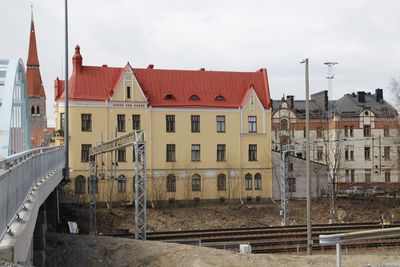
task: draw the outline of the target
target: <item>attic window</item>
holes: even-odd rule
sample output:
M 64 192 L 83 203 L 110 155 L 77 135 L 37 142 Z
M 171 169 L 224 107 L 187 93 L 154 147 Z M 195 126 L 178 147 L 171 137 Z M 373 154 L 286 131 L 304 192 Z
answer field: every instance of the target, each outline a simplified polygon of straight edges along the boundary
M 224 96 L 220 95 L 219 95 L 215 97 L 215 101 L 224 101 L 225 100 Z
M 369 114 L 369 112 L 367 111 L 365 111 L 365 115 L 368 116 Z
M 175 99 L 174 95 L 170 94 L 166 94 L 164 97 L 164 100 L 174 100 Z
M 195 95 L 191 95 L 193 96 L 190 96 L 189 100 L 200 100 L 199 96 Z

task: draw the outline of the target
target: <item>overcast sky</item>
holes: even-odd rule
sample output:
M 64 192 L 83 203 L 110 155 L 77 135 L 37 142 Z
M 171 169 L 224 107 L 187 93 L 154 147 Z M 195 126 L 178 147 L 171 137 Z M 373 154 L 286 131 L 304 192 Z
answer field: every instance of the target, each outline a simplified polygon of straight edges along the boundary
M 307 56 L 310 60 L 310 93 L 327 89 L 327 68 L 323 63 L 327 61 L 340 62 L 334 67 L 333 98 L 337 98 L 346 93 L 360 90 L 373 91 L 377 88 L 383 88 L 385 99 L 392 99 L 388 89 L 390 78 L 400 76 L 400 0 L 339 0 L 333 1 L 311 0 L 249 1 L 223 0 L 182 1 L 176 0 L 148 0 L 144 1 L 130 0 L 69 0 L 69 61 L 71 61 L 74 46 L 79 43 L 85 65 L 107 65 L 121 67 L 129 61 L 135 67 L 145 67 L 149 64 L 154 64 L 156 68 L 173 69 L 198 69 L 236 71 L 254 71 L 263 67 L 267 68 L 272 99 L 280 99 L 282 95 L 294 94 L 296 99 L 304 98 L 304 66 L 298 63 Z M 41 73 L 47 96 L 49 124 L 53 126 L 53 81 L 57 76 L 63 78 L 64 40 L 64 0 L 0 0 L 0 58 L 22 58 L 26 64 L 28 50 L 31 7 L 32 1 Z

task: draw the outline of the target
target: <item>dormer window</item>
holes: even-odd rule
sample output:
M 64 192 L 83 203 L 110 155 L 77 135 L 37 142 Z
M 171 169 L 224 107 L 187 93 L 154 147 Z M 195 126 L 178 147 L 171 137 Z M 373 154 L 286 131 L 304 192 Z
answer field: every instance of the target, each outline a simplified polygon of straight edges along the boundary
M 164 97 L 164 100 L 174 100 L 175 99 L 174 95 L 170 94 L 166 94 Z
M 215 97 L 215 101 L 225 101 L 225 100 L 224 96 L 220 95 L 219 95 Z
M 200 100 L 199 96 L 195 95 L 191 95 L 193 96 L 190 96 L 189 100 Z

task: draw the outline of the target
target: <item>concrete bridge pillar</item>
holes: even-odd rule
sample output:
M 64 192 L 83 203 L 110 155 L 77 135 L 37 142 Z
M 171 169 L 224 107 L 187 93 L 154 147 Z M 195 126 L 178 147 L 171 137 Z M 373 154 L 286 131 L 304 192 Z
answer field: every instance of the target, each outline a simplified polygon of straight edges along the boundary
M 39 267 L 45 266 L 45 255 L 46 241 L 45 236 L 47 229 L 46 203 L 45 201 L 41 206 L 38 212 L 38 215 L 34 231 L 33 238 L 33 265 Z

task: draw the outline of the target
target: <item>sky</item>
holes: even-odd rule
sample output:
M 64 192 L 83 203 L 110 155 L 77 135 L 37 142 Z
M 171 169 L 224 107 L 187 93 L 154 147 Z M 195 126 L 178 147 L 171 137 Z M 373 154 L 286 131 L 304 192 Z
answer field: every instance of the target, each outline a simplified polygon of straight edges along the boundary
M 390 79 L 400 77 L 400 0 L 338 0 L 334 1 L 314 0 L 262 0 L 204 0 L 200 1 L 170 0 L 112 0 L 69 0 L 69 54 L 68 59 L 71 64 L 75 44 L 80 44 L 84 65 L 103 65 L 122 67 L 128 62 L 134 67 L 147 67 L 150 63 L 161 69 L 199 69 L 227 71 L 255 71 L 261 68 L 267 68 L 271 95 L 272 99 L 279 99 L 284 95 L 294 95 L 296 99 L 305 99 L 304 65 L 298 63 L 305 58 L 310 58 L 310 94 L 327 89 L 327 67 L 323 63 L 329 61 L 339 63 L 333 67 L 334 75 L 331 95 L 335 100 L 344 94 L 362 90 L 374 92 L 375 88 L 383 88 L 385 100 L 393 100 L 389 87 Z M 50 127 L 54 125 L 54 81 L 57 77 L 65 78 L 65 32 L 64 0 L 0 0 L 0 58 L 22 58 L 26 65 L 27 60 L 32 3 L 41 73 L 47 96 L 47 112 Z

